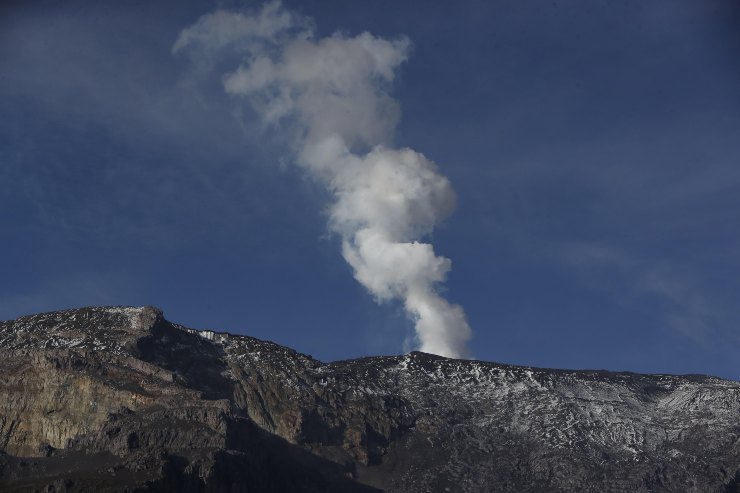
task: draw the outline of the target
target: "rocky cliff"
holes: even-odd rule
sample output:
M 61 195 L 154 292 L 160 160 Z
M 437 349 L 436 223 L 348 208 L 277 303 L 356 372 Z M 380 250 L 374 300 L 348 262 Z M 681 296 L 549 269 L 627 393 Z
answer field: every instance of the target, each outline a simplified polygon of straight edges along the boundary
M 0 491 L 300 491 L 405 492 L 451 491 L 740 492 L 740 383 L 704 376 L 681 376 L 535 369 L 475 361 L 453 360 L 416 352 L 404 356 L 367 358 L 326 364 L 279 345 L 248 337 L 188 329 L 165 320 L 157 308 L 83 308 L 35 315 L 0 324 Z

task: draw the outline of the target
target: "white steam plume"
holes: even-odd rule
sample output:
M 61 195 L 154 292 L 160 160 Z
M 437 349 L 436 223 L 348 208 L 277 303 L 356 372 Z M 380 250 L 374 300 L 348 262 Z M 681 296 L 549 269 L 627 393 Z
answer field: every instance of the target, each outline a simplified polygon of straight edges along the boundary
M 430 234 L 437 223 L 447 217 L 454 208 L 455 197 L 450 183 L 426 157 L 411 149 L 394 149 L 387 147 L 400 116 L 398 104 L 387 92 L 397 67 L 406 60 L 411 45 L 405 37 L 388 40 L 365 33 L 352 37 L 339 33 L 316 40 L 310 21 L 283 8 L 279 2 L 271 2 L 254 15 L 222 10 L 203 16 L 193 26 L 181 31 L 172 52 L 187 50 L 195 57 L 208 56 L 225 46 L 238 47 L 246 56 L 245 61 L 234 71 L 223 76 L 224 87 L 228 93 L 245 97 L 265 123 L 291 128 L 294 133 L 297 163 L 328 188 L 334 198 L 329 210 L 329 228 L 341 236 L 343 257 L 354 268 L 354 276 L 380 302 L 399 299 L 414 322 L 420 350 L 450 357 L 465 357 L 469 355 L 466 344 L 471 335 L 463 309 L 438 295 L 437 286 L 444 281 L 451 266 L 449 259 L 435 255 L 432 245 L 417 241 Z

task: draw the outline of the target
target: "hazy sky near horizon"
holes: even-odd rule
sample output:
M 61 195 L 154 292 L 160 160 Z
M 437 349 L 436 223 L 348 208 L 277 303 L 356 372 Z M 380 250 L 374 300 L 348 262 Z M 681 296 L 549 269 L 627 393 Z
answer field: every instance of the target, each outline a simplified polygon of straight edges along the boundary
M 473 333 L 471 348 L 475 358 L 523 365 L 674 373 L 708 373 L 740 380 L 740 30 L 740 5 L 733 0 L 609 1 L 481 1 L 443 2 L 314 0 L 283 4 L 314 20 L 318 35 L 371 33 L 386 38 L 407 35 L 413 46 L 391 87 L 402 113 L 393 144 L 417 150 L 435 162 L 457 192 L 457 210 L 430 236 L 437 252 L 453 261 L 443 295 L 464 307 Z M 0 5 L 0 274 L 0 320 L 34 312 L 86 305 L 157 305 L 170 320 L 192 327 L 225 330 L 273 340 L 324 360 L 399 353 L 414 327 L 397 303 L 376 304 L 340 256 L 340 240 L 326 228 L 328 193 L 291 162 L 294 157 L 281 133 L 265 127 L 249 107 L 224 91 L 222 78 L 239 60 L 215 56 L 208 71 L 171 52 L 180 31 L 216 9 L 260 9 L 257 2 L 10 2 Z

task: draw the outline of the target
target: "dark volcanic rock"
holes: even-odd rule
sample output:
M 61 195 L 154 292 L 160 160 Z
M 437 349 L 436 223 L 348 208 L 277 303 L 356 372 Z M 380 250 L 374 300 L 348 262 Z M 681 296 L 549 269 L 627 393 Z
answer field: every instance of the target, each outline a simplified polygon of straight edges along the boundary
M 740 383 L 709 377 L 549 370 L 449 359 L 416 352 L 404 356 L 368 358 L 325 364 L 284 347 L 247 337 L 189 329 L 167 322 L 156 308 L 88 308 L 36 315 L 0 323 L 0 485 L 1 491 L 266 491 L 315 492 L 540 491 L 709 492 L 740 491 Z

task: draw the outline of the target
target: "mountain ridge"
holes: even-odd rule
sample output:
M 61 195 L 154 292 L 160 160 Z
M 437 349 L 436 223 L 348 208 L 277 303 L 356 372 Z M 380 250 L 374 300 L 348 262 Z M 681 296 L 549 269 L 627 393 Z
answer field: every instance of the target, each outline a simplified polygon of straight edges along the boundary
M 336 360 L 325 361 L 291 347 L 270 340 L 244 334 L 233 333 L 226 330 L 219 330 L 211 328 L 190 328 L 174 322 L 168 322 L 173 325 L 191 333 L 200 335 L 205 338 L 216 337 L 245 338 L 287 349 L 302 357 L 309 358 L 325 365 L 348 363 L 360 360 L 382 358 L 400 358 L 412 354 L 419 354 L 434 358 L 457 361 L 465 361 L 497 365 L 503 367 L 519 368 L 556 373 L 570 373 L 624 375 L 640 375 L 660 377 L 701 378 L 708 378 L 733 382 L 740 382 L 736 379 L 718 376 L 707 373 L 649 373 L 627 370 L 612 370 L 605 368 L 588 368 L 572 369 L 556 367 L 538 366 L 484 360 L 473 358 L 451 358 L 415 350 L 410 351 L 404 355 L 389 354 L 385 355 L 372 355 L 353 357 Z M 152 305 L 137 307 L 125 305 L 108 306 L 104 305 L 84 306 L 86 307 L 55 310 L 30 314 L 22 315 L 14 319 L 0 320 L 0 325 L 19 322 L 27 319 L 29 320 L 43 316 L 78 312 L 82 310 L 152 310 L 162 315 L 164 311 Z
M 166 321 L 161 311 L 152 307 L 92 307 L 24 316 L 0 325 L 0 405 L 0 486 L 19 491 L 49 488 L 53 491 L 164 491 L 174 487 L 186 491 L 583 491 L 737 491 L 740 462 L 740 382 L 703 375 L 651 375 L 600 370 L 561 370 L 452 359 L 416 352 L 405 355 L 369 357 L 325 363 L 273 342 L 211 330 L 197 331 Z M 78 465 L 82 462 L 102 465 L 89 471 Z

